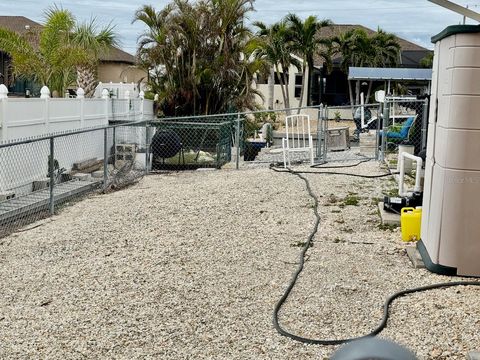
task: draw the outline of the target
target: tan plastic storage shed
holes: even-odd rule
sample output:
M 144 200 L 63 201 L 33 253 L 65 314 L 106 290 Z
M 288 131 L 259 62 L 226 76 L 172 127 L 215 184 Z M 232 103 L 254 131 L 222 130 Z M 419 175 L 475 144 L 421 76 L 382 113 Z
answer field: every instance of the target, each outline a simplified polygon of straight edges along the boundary
M 435 49 L 429 122 L 421 239 L 418 248 L 428 269 L 434 272 L 449 275 L 480 276 L 480 26 L 467 25 L 449 26 L 432 40 L 435 44 Z

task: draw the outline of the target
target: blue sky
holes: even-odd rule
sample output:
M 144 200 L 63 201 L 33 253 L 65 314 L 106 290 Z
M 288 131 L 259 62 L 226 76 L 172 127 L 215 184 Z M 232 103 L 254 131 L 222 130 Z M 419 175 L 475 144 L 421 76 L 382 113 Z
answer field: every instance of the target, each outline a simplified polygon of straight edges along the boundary
M 299 0 L 295 1 L 287 0 L 256 0 L 255 5 L 256 11 L 250 14 L 250 21 L 260 20 L 267 23 L 275 22 L 290 12 L 296 13 L 300 16 L 316 15 L 320 18 L 327 18 L 338 24 L 361 24 L 375 30 L 380 27 L 399 36 L 423 46 L 431 48 L 430 38 L 448 25 L 459 24 L 462 20 L 461 16 L 439 7 L 425 0 L 407 0 L 399 1 L 377 0 Z M 136 39 L 143 29 L 140 24 L 131 24 L 134 12 L 143 4 L 153 4 L 158 10 L 169 2 L 164 0 L 150 1 L 120 0 L 58 0 L 54 2 L 49 0 L 0 0 L 0 15 L 20 15 L 28 17 L 35 21 L 41 22 L 43 18 L 43 11 L 54 3 L 72 11 L 79 20 L 87 20 L 94 16 L 102 23 L 107 23 L 111 22 L 116 25 L 116 31 L 120 36 L 121 46 L 125 51 L 134 54 L 136 46 Z M 480 12 L 480 0 L 455 0 L 460 5 L 468 5 L 474 10 Z

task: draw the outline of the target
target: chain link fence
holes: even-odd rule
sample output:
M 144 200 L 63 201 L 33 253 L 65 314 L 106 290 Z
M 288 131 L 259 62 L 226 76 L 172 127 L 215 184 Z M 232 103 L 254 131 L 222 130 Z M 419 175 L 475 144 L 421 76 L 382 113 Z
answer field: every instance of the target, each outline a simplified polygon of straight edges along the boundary
M 420 155 L 426 150 L 428 123 L 428 108 L 429 104 L 427 99 L 420 100 L 415 98 L 386 97 L 385 101 L 382 116 L 386 120 L 380 132 L 379 140 L 381 147 L 380 159 L 385 161 L 391 168 L 396 168 L 398 163 L 398 154 L 399 150 L 408 152 L 415 155 Z
M 410 152 L 417 154 L 426 148 L 428 101 L 410 98 L 387 98 L 383 106 L 378 104 L 348 107 L 328 107 L 320 106 L 291 109 L 177 118 L 159 118 L 154 120 L 131 123 L 124 121 L 111 126 L 55 134 L 0 144 L 0 236 L 7 234 L 23 225 L 53 214 L 61 207 L 95 190 L 106 192 L 116 190 L 129 185 L 151 171 L 172 171 L 206 168 L 220 169 L 227 164 L 238 169 L 242 161 L 257 163 L 283 163 L 282 139 L 286 137 L 285 120 L 288 115 L 304 114 L 309 116 L 310 130 L 315 150 L 315 162 L 373 159 L 385 160 L 390 166 L 395 167 L 400 146 L 410 146 Z M 299 152 L 291 161 L 309 161 L 309 152 Z
M 199 116 L 176 118 L 164 118 L 149 122 L 147 129 L 149 136 L 151 159 L 151 171 L 176 170 L 192 170 L 200 168 L 215 168 L 219 169 L 224 165 L 232 160 L 232 147 L 235 143 L 235 137 L 239 129 L 240 122 L 237 114 L 229 115 L 221 115 Z
M 317 131 L 321 140 L 318 143 L 317 152 L 319 160 L 324 161 L 344 161 L 365 159 L 368 158 L 373 159 L 378 157 L 378 143 L 377 134 L 380 129 L 381 119 L 381 104 L 366 104 L 362 105 L 331 107 L 324 107 L 322 114 L 322 120 L 319 124 Z
M 0 144 L 0 236 L 6 235 L 25 225 L 52 215 L 60 208 L 96 190 L 107 191 L 118 189 L 132 183 L 146 173 L 146 156 L 144 151 L 143 158 L 139 152 L 142 143 L 131 140 L 136 137 L 139 130 L 139 125 L 122 125 L 120 126 L 88 129 L 33 138 Z
M 243 113 L 239 116 L 240 126 L 239 134 L 240 138 L 240 153 L 245 161 L 258 164 L 265 163 L 283 163 L 282 139 L 286 137 L 286 116 L 301 114 L 309 116 L 310 128 L 310 134 L 313 140 L 314 148 L 318 147 L 319 134 L 317 130 L 322 119 L 323 106 L 313 106 L 278 110 L 268 110 Z M 309 161 L 309 152 L 292 152 L 291 157 L 292 162 L 300 162 Z

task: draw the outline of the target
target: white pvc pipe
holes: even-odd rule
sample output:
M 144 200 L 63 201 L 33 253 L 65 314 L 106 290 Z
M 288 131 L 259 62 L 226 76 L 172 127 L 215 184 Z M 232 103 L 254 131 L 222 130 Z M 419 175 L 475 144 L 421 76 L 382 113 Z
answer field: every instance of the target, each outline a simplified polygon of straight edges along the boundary
M 362 129 L 365 128 L 365 114 L 364 105 L 365 101 L 364 97 L 364 93 L 363 92 L 360 94 L 361 104 L 361 127 Z
M 421 175 L 423 164 L 422 158 L 413 155 L 403 151 L 400 155 L 400 167 L 399 190 L 399 196 L 408 196 L 408 193 L 404 191 L 405 166 L 404 158 L 408 158 L 417 163 L 415 183 L 414 192 L 422 192 L 421 183 Z

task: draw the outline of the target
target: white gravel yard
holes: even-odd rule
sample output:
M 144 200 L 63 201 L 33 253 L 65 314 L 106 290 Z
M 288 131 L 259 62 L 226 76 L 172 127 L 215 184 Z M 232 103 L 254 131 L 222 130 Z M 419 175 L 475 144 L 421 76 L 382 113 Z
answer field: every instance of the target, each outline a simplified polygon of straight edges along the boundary
M 302 180 L 292 175 L 276 173 L 266 168 L 248 168 L 243 170 L 201 171 L 149 176 L 133 187 L 111 194 L 93 196 L 66 208 L 41 226 L 0 239 L 0 359 L 326 359 L 336 348 L 301 344 L 278 335 L 272 325 L 272 310 L 291 278 L 303 243 L 310 232 L 314 219 L 312 204 Z M 307 175 L 320 201 L 321 225 L 313 247 L 309 251 L 305 269 L 280 317 L 286 329 L 303 336 L 326 338 L 352 337 L 371 331 L 380 319 L 382 305 L 387 295 L 405 288 L 455 280 L 412 268 L 400 239 L 400 231 L 380 228 L 375 199 L 395 184 L 388 178 L 371 180 L 339 176 Z M 480 348 L 480 290 L 475 288 L 453 288 L 412 295 L 394 303 L 389 327 L 381 335 L 409 347 L 422 359 L 465 359 L 468 351 Z M 372 161 L 344 171 L 370 175 L 384 172 Z

